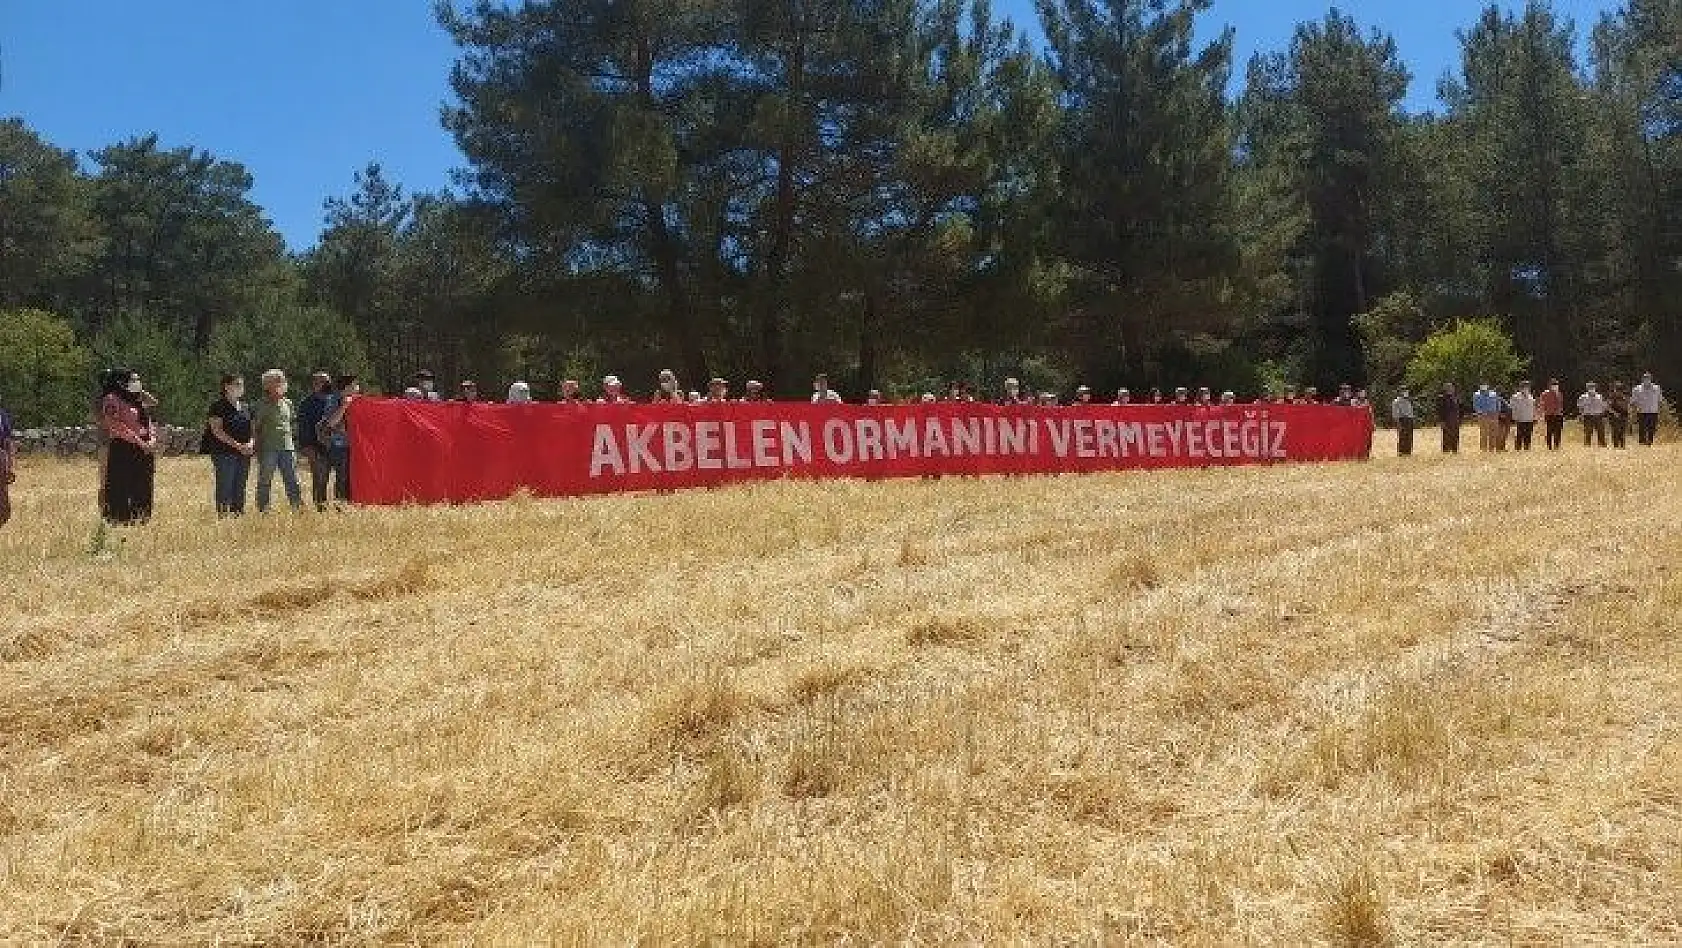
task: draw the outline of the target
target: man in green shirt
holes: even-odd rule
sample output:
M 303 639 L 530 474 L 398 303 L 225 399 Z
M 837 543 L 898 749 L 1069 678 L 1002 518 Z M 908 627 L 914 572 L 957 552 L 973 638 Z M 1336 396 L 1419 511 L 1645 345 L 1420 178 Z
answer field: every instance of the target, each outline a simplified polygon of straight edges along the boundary
M 273 475 L 278 469 L 290 505 L 295 512 L 302 508 L 302 499 L 295 458 L 296 441 L 294 405 L 287 397 L 288 381 L 283 370 L 271 369 L 262 375 L 264 395 L 253 420 L 253 432 L 259 468 L 256 502 L 259 512 L 267 513 L 270 505 Z

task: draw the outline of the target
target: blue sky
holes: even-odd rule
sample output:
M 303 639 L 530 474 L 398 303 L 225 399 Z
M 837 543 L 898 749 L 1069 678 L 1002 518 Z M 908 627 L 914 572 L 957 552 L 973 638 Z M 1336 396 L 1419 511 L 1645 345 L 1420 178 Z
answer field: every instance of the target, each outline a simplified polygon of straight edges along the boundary
M 348 191 L 354 171 L 374 159 L 409 190 L 442 188 L 462 159 L 438 121 L 454 47 L 433 22 L 427 0 L 0 0 L 0 116 L 19 115 L 58 146 L 87 151 L 124 138 L 157 131 L 166 146 L 191 145 L 246 164 L 256 178 L 255 195 L 293 248 L 307 248 L 319 234 L 323 198 Z M 1458 59 L 1455 31 L 1472 21 L 1480 5 L 1473 0 L 1345 0 L 1340 7 L 1366 25 L 1391 31 L 1415 74 L 1410 107 L 1431 108 L 1437 80 Z M 1322 16 L 1330 5 L 1324 0 L 1217 0 L 1203 25 L 1212 35 L 1228 22 L 1237 28 L 1239 71 L 1253 53 L 1283 48 L 1297 22 Z M 1575 19 L 1583 35 L 1614 0 L 1555 0 L 1556 10 Z M 1021 25 L 1035 24 L 1031 0 L 995 0 L 995 8 Z

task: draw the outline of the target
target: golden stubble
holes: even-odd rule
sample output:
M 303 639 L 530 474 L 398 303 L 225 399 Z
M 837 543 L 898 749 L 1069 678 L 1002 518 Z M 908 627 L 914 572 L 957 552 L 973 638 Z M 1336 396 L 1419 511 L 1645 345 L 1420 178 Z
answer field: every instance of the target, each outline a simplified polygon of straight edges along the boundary
M 28 464 L 0 554 L 0 941 L 649 943 L 1030 942 L 1229 944 L 1551 943 L 1660 944 L 1682 942 L 1682 477 L 1682 448 L 1483 457 L 1112 476 L 769 484 L 728 490 L 216 521 L 208 512 L 208 473 L 197 459 L 163 464 L 158 519 L 142 530 L 95 530 L 91 469 L 73 464 Z

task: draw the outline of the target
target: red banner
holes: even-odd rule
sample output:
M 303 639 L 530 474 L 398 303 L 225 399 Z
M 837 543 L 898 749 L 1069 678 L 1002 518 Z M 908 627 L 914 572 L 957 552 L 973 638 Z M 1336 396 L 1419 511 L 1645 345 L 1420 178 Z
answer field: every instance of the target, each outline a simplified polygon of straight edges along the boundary
M 505 498 L 523 489 L 539 496 L 570 496 L 604 492 L 688 488 L 785 477 L 909 477 L 929 475 L 1033 474 L 1361 459 L 1369 455 L 1373 425 L 1367 409 L 1299 405 L 1012 407 L 971 404 L 860 406 L 784 403 L 656 405 L 434 403 L 364 398 L 350 410 L 353 499 L 366 504 L 470 502 Z

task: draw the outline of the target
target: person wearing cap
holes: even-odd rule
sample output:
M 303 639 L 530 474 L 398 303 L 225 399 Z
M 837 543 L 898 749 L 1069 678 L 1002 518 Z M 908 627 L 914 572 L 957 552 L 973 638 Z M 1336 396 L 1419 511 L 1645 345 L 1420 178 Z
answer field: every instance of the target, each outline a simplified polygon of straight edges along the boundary
M 1345 383 L 1339 386 L 1338 393 L 1334 398 L 1332 404 L 1339 407 L 1350 407 L 1353 403 L 1353 390 L 1351 384 Z
M 729 402 L 728 391 L 729 386 L 727 380 L 719 377 L 713 377 L 708 384 L 708 391 L 705 401 L 710 404 L 721 404 Z
M 1534 429 L 1537 418 L 1538 402 L 1531 390 L 1531 383 L 1523 380 L 1508 401 L 1512 421 L 1516 431 L 1514 446 L 1515 451 L 1532 451 Z
M 524 381 L 514 381 L 509 388 L 507 398 L 507 404 L 528 404 L 533 401 L 530 385 Z
M 1164 403 L 1164 393 L 1160 388 L 1154 387 L 1150 390 L 1149 403 L 1155 405 L 1160 405 Z
M 426 401 L 426 395 L 419 387 L 410 386 L 405 389 L 402 396 L 404 400 L 415 401 Z
M 582 396 L 580 383 L 574 379 L 566 379 L 561 382 L 559 402 L 563 404 L 581 404 L 585 401 Z
M 1116 395 L 1113 405 L 1117 406 L 1128 405 L 1132 403 L 1132 397 L 1129 389 L 1124 387 L 1118 389 Z
M 1585 446 L 1590 446 L 1597 440 L 1600 447 L 1607 447 L 1606 417 L 1608 406 L 1606 399 L 1599 391 L 1597 383 L 1591 381 L 1586 384 L 1585 390 L 1578 400 L 1578 410 L 1583 426 Z
M 1393 400 L 1391 406 L 1391 416 L 1397 432 L 1397 452 L 1400 457 L 1412 456 L 1417 411 L 1409 390 L 1404 387 Z
M 472 380 L 464 380 L 458 386 L 459 394 L 457 400 L 464 403 L 477 403 L 481 401 L 479 390 L 476 382 Z
M 1184 387 L 1175 387 L 1172 403 L 1177 406 L 1184 406 L 1190 404 L 1190 394 L 1188 389 Z
M 1074 405 L 1085 406 L 1092 404 L 1092 391 L 1090 387 L 1085 385 L 1079 385 L 1075 391 Z
M 764 392 L 764 384 L 758 380 L 748 380 L 744 386 L 744 395 L 741 402 L 748 403 L 757 403 L 767 401 Z
M 617 375 L 609 375 L 604 377 L 602 381 L 603 389 L 603 395 L 597 402 L 604 404 L 629 404 L 632 400 L 624 393 L 623 384 Z
M 885 404 L 882 392 L 877 389 L 870 389 L 867 393 L 865 404 L 869 406 L 879 406 Z
M 1538 399 L 1538 410 L 1542 417 L 1545 429 L 1545 445 L 1548 451 L 1561 450 L 1565 418 L 1565 405 L 1560 383 L 1558 379 L 1550 379 L 1548 386 Z
M 934 404 L 938 402 L 937 397 L 932 393 L 927 392 L 922 394 L 919 401 L 924 404 Z
M 841 396 L 831 388 L 827 374 L 818 374 L 814 379 L 812 385 L 813 392 L 811 399 L 812 404 L 826 403 L 833 404 L 842 402 Z
M 421 392 L 421 400 L 432 402 L 442 401 L 442 395 L 436 391 L 435 374 L 427 369 L 421 369 L 415 373 L 414 388 Z
M 657 376 L 657 385 L 650 402 L 657 404 L 681 404 L 685 399 L 685 394 L 674 371 L 667 369 L 661 369 Z
M 1059 407 L 1061 403 L 1056 393 L 1049 391 L 1045 391 L 1040 394 L 1039 406 L 1044 407 Z
M 1631 404 L 1637 418 L 1638 443 L 1643 446 L 1653 446 L 1656 442 L 1658 423 L 1663 403 L 1663 393 L 1661 387 L 1654 383 L 1652 374 L 1646 371 L 1641 378 L 1641 382 L 1632 388 L 1630 395 Z
M 1223 406 L 1231 406 L 1236 404 L 1236 396 L 1234 392 L 1230 390 L 1226 390 L 1221 393 L 1219 404 Z

